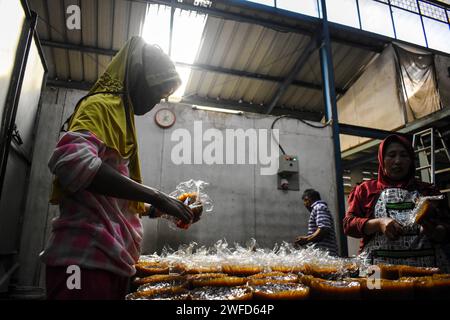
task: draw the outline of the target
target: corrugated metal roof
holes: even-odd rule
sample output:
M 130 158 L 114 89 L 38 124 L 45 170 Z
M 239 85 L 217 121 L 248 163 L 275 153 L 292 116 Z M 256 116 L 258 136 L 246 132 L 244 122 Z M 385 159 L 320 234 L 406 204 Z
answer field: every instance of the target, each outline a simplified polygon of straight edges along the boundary
M 195 63 L 204 64 L 259 74 L 284 78 L 287 77 L 310 40 L 309 36 L 285 32 L 278 32 L 268 28 L 256 25 L 209 17 L 206 23 L 202 45 Z M 206 71 L 193 71 L 186 90 L 186 95 L 196 95 L 209 98 L 248 102 L 257 105 L 270 103 L 276 91 L 278 85 L 274 82 L 224 75 Z M 375 53 L 353 47 L 335 43 L 332 46 L 335 69 L 336 88 L 344 88 L 353 78 L 373 57 Z M 278 103 L 288 108 L 321 112 L 323 107 L 322 98 L 322 91 L 291 85 Z M 294 79 L 321 86 L 321 71 L 319 55 L 317 49 L 308 59 L 298 74 Z
M 310 40 L 310 36 L 298 33 L 277 31 L 264 26 L 209 16 L 204 29 L 202 43 L 194 63 L 280 78 L 287 77 Z M 147 3 L 137 1 L 115 0 L 30 0 L 30 8 L 37 12 L 40 18 L 38 22 L 38 33 L 41 39 L 96 48 L 118 50 L 132 35 L 140 35 L 144 21 Z M 185 97 L 203 97 L 217 101 L 221 100 L 250 103 L 261 108 L 261 112 L 271 102 L 281 82 L 196 69 L 191 74 L 185 93 Z M 109 55 L 45 46 L 44 50 L 49 66 L 49 79 L 56 79 L 92 83 L 97 79 L 111 59 Z M 321 87 L 321 72 L 319 55 L 317 49 L 306 61 L 295 79 L 301 82 L 307 82 L 309 86 L 290 85 L 276 105 L 301 111 L 323 112 L 323 107 Z M 344 89 L 376 53 L 339 43 L 333 43 L 333 59 L 335 67 L 336 88 Z M 65 25 L 66 9 L 71 3 L 81 7 L 81 30 L 68 30 Z

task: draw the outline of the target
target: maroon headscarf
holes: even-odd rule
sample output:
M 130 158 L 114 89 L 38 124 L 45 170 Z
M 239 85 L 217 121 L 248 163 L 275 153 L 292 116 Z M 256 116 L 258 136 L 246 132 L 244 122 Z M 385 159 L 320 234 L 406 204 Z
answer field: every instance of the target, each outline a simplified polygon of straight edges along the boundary
M 415 172 L 415 166 L 414 162 L 415 158 L 415 154 L 411 142 L 407 138 L 396 134 L 392 134 L 385 138 L 381 143 L 379 147 L 378 154 L 378 160 L 379 164 L 378 171 L 378 178 L 377 180 L 379 189 L 384 189 L 387 187 L 393 187 L 406 188 L 414 182 Z M 394 142 L 398 143 L 405 147 L 410 157 L 411 161 L 411 165 L 407 176 L 401 181 L 394 181 L 389 178 L 386 174 L 384 168 L 384 157 L 386 152 L 387 146 Z

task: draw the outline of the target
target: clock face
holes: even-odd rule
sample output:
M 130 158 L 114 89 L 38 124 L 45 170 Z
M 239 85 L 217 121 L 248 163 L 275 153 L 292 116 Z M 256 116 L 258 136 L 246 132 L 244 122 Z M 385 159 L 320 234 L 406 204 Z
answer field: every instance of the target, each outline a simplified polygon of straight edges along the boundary
M 163 128 L 168 128 L 172 126 L 175 122 L 176 118 L 174 113 L 170 110 L 165 108 L 158 110 L 155 115 L 155 121 L 157 125 Z

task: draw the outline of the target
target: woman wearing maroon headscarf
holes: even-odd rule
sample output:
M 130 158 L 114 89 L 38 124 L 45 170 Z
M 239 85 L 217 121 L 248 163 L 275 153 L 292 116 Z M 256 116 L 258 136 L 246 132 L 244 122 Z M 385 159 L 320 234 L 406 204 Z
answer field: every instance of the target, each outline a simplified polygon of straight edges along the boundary
M 408 139 L 399 135 L 389 135 L 380 145 L 378 155 L 379 166 L 378 171 L 378 179 L 364 182 L 354 188 L 348 198 L 348 209 L 343 222 L 345 235 L 361 238 L 360 253 L 371 264 L 385 263 L 392 264 L 404 264 L 425 267 L 437 266 L 448 271 L 448 261 L 441 247 L 450 240 L 450 217 L 448 213 L 448 208 L 445 201 L 440 201 L 438 205 L 434 207 L 432 217 L 427 219 L 420 225 L 408 223 L 419 198 L 423 196 L 440 195 L 439 191 L 431 185 L 415 179 L 414 151 Z

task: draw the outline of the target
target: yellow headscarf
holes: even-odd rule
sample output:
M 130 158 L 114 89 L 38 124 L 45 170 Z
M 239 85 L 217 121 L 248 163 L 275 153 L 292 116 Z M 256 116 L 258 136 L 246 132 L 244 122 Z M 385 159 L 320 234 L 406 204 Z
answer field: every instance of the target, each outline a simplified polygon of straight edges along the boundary
M 147 45 L 141 37 L 132 37 L 115 56 L 104 72 L 91 89 L 88 94 L 78 105 L 68 124 L 68 131 L 90 131 L 108 147 L 117 151 L 123 159 L 129 159 L 129 166 L 130 178 L 137 182 L 142 183 L 133 108 L 129 94 L 129 88 L 136 80 L 135 70 L 144 70 L 146 86 L 150 87 L 171 81 L 180 82 L 179 77 L 172 62 L 158 47 Z M 50 202 L 57 205 L 61 198 L 66 194 L 56 177 L 53 183 L 53 188 Z M 130 210 L 135 213 L 141 213 L 145 211 L 143 202 L 130 201 Z

